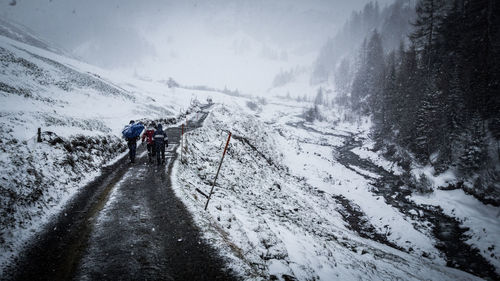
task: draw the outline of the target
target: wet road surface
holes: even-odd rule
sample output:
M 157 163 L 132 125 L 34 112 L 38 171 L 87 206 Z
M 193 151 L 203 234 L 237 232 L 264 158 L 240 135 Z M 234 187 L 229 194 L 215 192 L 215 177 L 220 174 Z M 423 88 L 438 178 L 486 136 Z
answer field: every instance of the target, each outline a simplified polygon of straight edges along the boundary
M 166 153 L 166 164 L 158 166 L 148 162 L 144 147 L 138 147 L 138 157 L 135 164 L 128 164 L 127 156 L 103 171 L 103 175 L 83 189 L 68 205 L 63 212 L 44 228 L 29 247 L 23 252 L 5 277 L 9 280 L 237 280 L 236 275 L 227 268 L 224 260 L 218 255 L 217 251 L 201 238 L 200 231 L 194 224 L 190 214 L 172 190 L 169 173 L 177 156 L 175 151 L 178 146 L 181 129 L 177 127 L 167 128 L 169 143 Z M 201 126 L 208 113 L 207 106 L 194 120 L 189 120 L 190 130 Z
M 94 229 L 89 240 L 89 245 L 84 254 L 76 274 L 77 280 L 211 280 L 231 280 L 230 274 L 223 271 L 224 263 L 222 259 L 218 257 L 216 252 L 203 241 L 188 212 L 182 203 L 178 200 L 170 186 L 168 167 L 147 163 L 146 157 L 142 157 L 140 161 L 129 170 L 110 195 L 110 199 L 96 219 Z M 175 157 L 173 152 L 167 151 L 167 164 Z

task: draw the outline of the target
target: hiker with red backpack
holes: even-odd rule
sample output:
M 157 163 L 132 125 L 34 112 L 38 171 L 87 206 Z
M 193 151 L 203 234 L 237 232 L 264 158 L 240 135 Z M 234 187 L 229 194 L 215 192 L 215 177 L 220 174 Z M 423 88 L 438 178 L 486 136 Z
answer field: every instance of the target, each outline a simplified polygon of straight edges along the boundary
M 148 153 L 148 157 L 149 163 L 153 163 L 153 156 L 155 156 L 155 150 L 156 152 L 153 136 L 156 130 L 156 126 L 154 122 L 152 122 L 146 129 L 142 135 L 142 143 L 141 141 L 142 145 L 146 139 L 146 146 Z

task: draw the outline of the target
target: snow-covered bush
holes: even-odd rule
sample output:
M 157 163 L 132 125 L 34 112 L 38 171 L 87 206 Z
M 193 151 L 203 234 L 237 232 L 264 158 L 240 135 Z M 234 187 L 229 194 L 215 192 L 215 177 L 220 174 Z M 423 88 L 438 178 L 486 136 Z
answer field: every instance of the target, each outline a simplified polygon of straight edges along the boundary
M 259 108 L 258 104 L 255 102 L 250 100 L 246 102 L 247 107 L 254 111 L 258 110 Z
M 179 84 L 171 77 L 170 76 L 167 82 L 167 86 L 170 88 L 175 88 L 179 87 Z
M 424 194 L 429 193 L 433 191 L 433 185 L 432 183 L 426 175 L 422 173 L 417 179 L 414 175 L 411 175 L 408 184 L 411 189 L 416 192 Z
M 125 151 L 126 147 L 122 140 L 114 136 L 101 135 L 93 136 L 76 135 L 68 138 L 61 137 L 52 132 L 42 132 L 42 142 L 38 143 L 35 139 L 20 143 L 15 139 L 6 137 L 3 149 L 6 154 L 0 160 L 0 170 L 2 175 L 0 179 L 0 225 L 2 231 L 0 235 L 1 250 L 9 250 L 9 246 L 4 244 L 6 237 L 12 235 L 13 230 L 17 228 L 27 228 L 32 221 L 42 216 L 52 208 L 60 203 L 62 198 L 67 196 L 85 180 L 97 173 L 103 164 Z
M 257 102 L 262 105 L 266 105 L 267 103 L 267 102 L 266 98 L 262 97 L 257 97 Z
M 324 120 L 324 118 L 321 113 L 318 105 L 314 105 L 314 106 L 306 110 L 305 111 L 303 114 L 304 117 L 307 122 L 312 122 L 316 120 L 320 121 Z

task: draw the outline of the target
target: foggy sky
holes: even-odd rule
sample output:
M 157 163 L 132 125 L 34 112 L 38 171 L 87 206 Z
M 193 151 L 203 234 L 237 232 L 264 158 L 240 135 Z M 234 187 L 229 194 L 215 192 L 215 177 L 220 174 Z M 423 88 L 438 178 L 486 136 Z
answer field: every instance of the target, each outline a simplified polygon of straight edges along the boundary
M 187 67 L 184 76 L 188 76 L 188 69 L 203 77 L 215 67 L 219 70 L 219 75 L 227 76 L 234 73 L 234 69 L 246 69 L 256 70 L 260 67 L 251 63 L 266 59 L 275 59 L 277 53 L 282 59 L 284 65 L 275 64 L 276 68 L 284 68 L 298 64 L 304 64 L 314 56 L 328 36 L 332 36 L 354 9 L 358 10 L 370 0 L 306 0 L 302 1 L 278 0 L 259 0 L 241 1 L 219 0 L 196 1 L 136 0 L 17 0 L 15 5 L 9 5 L 13 0 L 0 0 L 0 14 L 3 18 L 15 21 L 28 27 L 46 39 L 75 54 L 88 62 L 105 68 L 136 69 L 149 70 L 148 75 L 160 68 L 175 76 L 175 66 Z M 259 53 L 258 59 L 254 60 L 250 53 Z M 209 77 L 199 83 L 211 81 L 217 77 Z M 391 2 L 391 0 L 381 0 L 381 5 Z M 248 70 L 240 73 L 247 76 L 251 74 Z M 295 62 L 293 60 L 302 56 L 304 60 Z

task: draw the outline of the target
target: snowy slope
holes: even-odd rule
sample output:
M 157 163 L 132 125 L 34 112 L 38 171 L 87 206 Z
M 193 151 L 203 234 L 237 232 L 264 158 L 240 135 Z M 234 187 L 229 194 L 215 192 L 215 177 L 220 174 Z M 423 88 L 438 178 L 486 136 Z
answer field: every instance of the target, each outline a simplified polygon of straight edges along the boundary
M 340 111 L 325 112 L 326 122 L 306 123 L 301 115 L 310 104 L 271 98 L 252 102 L 245 98 L 231 97 L 213 92 L 169 88 L 162 82 L 141 80 L 106 71 L 35 46 L 0 36 L 0 208 L 0 271 L 37 229 L 86 183 L 98 175 L 100 167 L 123 155 L 125 148 L 120 136 L 121 128 L 131 119 L 158 119 L 174 117 L 188 108 L 194 100 L 205 101 L 209 96 L 216 104 L 202 127 L 187 134 L 185 161 L 177 161 L 173 169 L 173 182 L 176 193 L 189 208 L 206 238 L 215 245 L 246 280 L 289 280 L 292 276 L 299 280 L 473 280 L 480 278 L 446 266 L 445 258 L 437 248 L 437 242 L 418 211 L 411 209 L 412 216 L 401 212 L 374 192 L 374 182 L 382 176 L 360 166 L 341 164 L 339 152 L 350 138 L 360 139 L 361 146 L 352 149 L 353 153 L 390 173 L 401 174 L 401 168 L 369 149 L 369 119 L 359 119 L 352 123 L 339 121 L 346 119 Z M 499 271 L 500 265 L 499 208 L 484 206 L 467 195 L 456 191 L 437 191 L 428 196 L 413 195 L 410 199 L 420 204 L 441 206 L 445 213 L 470 226 L 468 244 L 474 246 Z M 229 131 L 234 133 L 208 211 L 203 211 L 205 199 L 195 188 L 208 194 Z M 295 81 L 269 91 L 282 96 L 288 92 L 294 97 L 316 93 L 300 75 Z M 36 128 L 41 128 L 43 142 L 36 142 Z
M 272 99 L 257 114 L 244 107 L 244 103 L 236 101 L 225 106 L 217 106 L 206 120 L 204 127 L 188 134 L 185 161 L 175 163 L 173 175 L 176 192 L 194 214 L 195 219 L 207 238 L 220 248 L 224 255 L 231 258 L 233 267 L 249 280 L 290 280 L 290 276 L 302 280 L 474 280 L 480 278 L 448 267 L 439 251 L 435 247 L 433 238 L 423 229 L 414 227 L 417 223 L 386 203 L 383 199 L 371 192 L 371 181 L 363 176 L 363 171 L 348 169 L 335 160 L 335 153 L 343 144 L 345 136 L 351 134 L 365 134 L 369 124 L 363 122 L 359 124 L 339 123 L 335 128 L 328 123 L 305 124 L 312 131 L 293 125 L 303 120 L 301 116 L 303 105 L 292 102 L 285 102 Z M 345 212 L 342 202 L 347 202 L 360 209 L 379 237 L 385 237 L 383 243 L 362 237 L 351 228 L 343 216 Z M 207 212 L 202 211 L 206 200 L 196 189 L 208 194 L 217 169 L 229 130 L 233 135 Z M 498 238 L 498 233 L 490 234 Z
M 0 18 L 0 35 L 23 43 L 53 52 L 62 55 L 69 56 L 69 54 L 61 49 L 46 41 L 40 38 L 26 27 L 9 21 L 6 21 Z
M 4 265 L 19 249 L 24 242 L 83 185 L 97 176 L 101 166 L 122 155 L 127 147 L 121 138 L 121 129 L 132 119 L 157 119 L 174 117 L 187 108 L 196 97 L 204 100 L 210 95 L 214 101 L 221 101 L 226 96 L 215 93 L 169 88 L 161 82 L 143 81 L 110 73 L 53 52 L 0 36 L 0 206 L 0 264 Z M 37 128 L 41 128 L 43 142 L 37 143 Z M 33 41 L 22 40 L 29 43 Z

